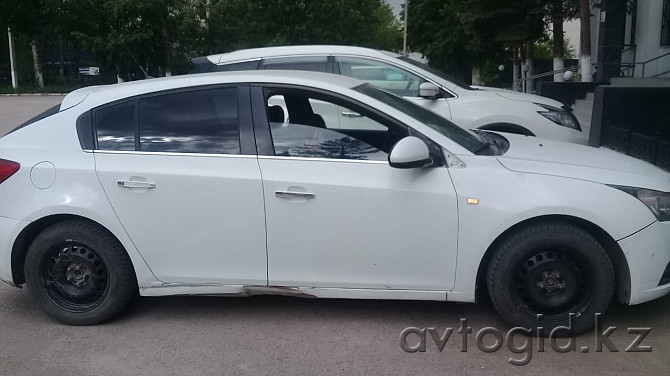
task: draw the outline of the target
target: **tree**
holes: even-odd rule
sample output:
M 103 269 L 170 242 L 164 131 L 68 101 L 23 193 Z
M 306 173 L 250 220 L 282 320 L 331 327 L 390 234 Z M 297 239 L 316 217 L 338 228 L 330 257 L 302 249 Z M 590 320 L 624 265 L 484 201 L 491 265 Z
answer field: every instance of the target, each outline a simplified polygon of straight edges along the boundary
M 591 20 L 590 5 L 590 0 L 580 0 L 579 5 L 580 31 L 580 50 L 579 55 L 581 71 L 581 78 L 582 82 L 592 82 L 591 55 L 591 39 L 590 24 Z
M 564 21 L 576 18 L 578 14 L 578 0 L 546 0 L 547 6 L 548 21 L 553 25 L 553 36 L 554 40 L 553 47 L 553 70 L 559 70 L 564 68 L 564 32 L 563 25 Z M 554 82 L 563 82 L 563 72 L 554 73 Z
M 489 65 L 493 61 L 497 61 L 496 68 L 505 56 L 511 54 L 515 62 L 515 72 L 520 71 L 518 58 L 521 45 L 540 36 L 543 32 L 544 4 L 539 0 L 519 0 L 511 2 L 506 0 L 412 0 L 410 5 L 408 39 L 411 47 L 425 54 L 433 66 L 453 72 L 460 78 L 468 81 L 470 68 L 474 66 Z M 505 46 L 511 47 L 505 52 Z
M 57 18 L 56 13 L 58 6 L 55 2 L 46 0 L 5 0 L 0 3 L 0 14 L 4 15 L 4 21 L 12 28 L 13 32 L 21 34 L 25 36 L 29 39 L 33 61 L 34 81 L 40 88 L 44 87 L 44 82 L 40 59 L 39 48 L 42 41 L 49 38 L 53 38 L 53 31 L 57 29 L 56 24 Z

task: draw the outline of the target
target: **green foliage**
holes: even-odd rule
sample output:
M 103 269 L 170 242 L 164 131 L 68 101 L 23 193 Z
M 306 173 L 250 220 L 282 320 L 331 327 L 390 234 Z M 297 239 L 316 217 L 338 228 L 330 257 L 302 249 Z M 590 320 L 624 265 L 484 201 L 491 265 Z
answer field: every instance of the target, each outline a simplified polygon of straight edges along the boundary
M 402 40 L 400 26 L 388 5 L 381 0 L 344 0 L 336 1 L 304 0 L 40 0 L 0 0 L 0 24 L 9 26 L 25 40 L 39 40 L 41 49 L 53 50 L 58 43 L 75 46 L 79 50 L 92 54 L 86 62 L 81 62 L 80 56 L 73 57 L 77 62 L 103 66 L 103 72 L 114 72 L 126 77 L 144 70 L 152 76 L 164 75 L 169 68 L 177 74 L 189 71 L 189 59 L 193 57 L 251 47 L 300 44 L 337 44 L 356 45 L 400 51 Z M 26 46 L 17 46 L 22 51 Z
M 540 36 L 544 29 L 544 3 L 538 0 L 413 0 L 410 3 L 408 26 L 409 24 L 408 38 L 411 49 L 422 53 L 428 57 L 432 65 L 452 73 L 462 79 L 470 81 L 470 67 L 476 65 L 489 67 L 498 65 L 506 60 L 505 45 L 534 39 Z M 490 76 L 496 75 L 491 68 L 484 70 Z
M 554 40 L 550 37 L 545 35 L 534 43 L 534 58 L 537 60 L 553 60 L 553 50 Z M 577 55 L 576 51 L 571 47 L 569 38 L 564 38 L 564 45 L 563 50 L 565 59 L 576 59 Z

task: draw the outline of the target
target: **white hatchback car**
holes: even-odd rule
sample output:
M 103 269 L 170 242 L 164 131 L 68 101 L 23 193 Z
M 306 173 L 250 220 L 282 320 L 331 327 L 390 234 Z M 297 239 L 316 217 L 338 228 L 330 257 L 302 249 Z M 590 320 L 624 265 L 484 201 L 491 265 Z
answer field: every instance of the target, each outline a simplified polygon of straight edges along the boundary
M 316 45 L 312 46 L 291 46 L 250 49 L 192 59 L 195 66 L 193 73 L 246 70 L 273 70 L 286 69 L 339 74 L 366 81 L 381 89 L 417 103 L 452 121 L 463 128 L 489 130 L 527 135 L 583 144 L 588 143 L 588 135 L 583 133 L 579 122 L 573 114 L 571 108 L 549 98 L 506 90 L 486 87 L 472 87 L 438 70 L 409 58 L 390 52 L 358 47 Z M 424 88 L 429 95 L 420 96 L 420 87 Z M 353 115 L 340 114 L 345 117 Z
M 656 167 L 612 151 L 518 135 L 466 131 L 430 111 L 354 79 L 310 72 L 244 72 L 195 75 L 80 89 L 66 96 L 56 113 L 23 126 L 0 139 L 0 279 L 17 286 L 26 283 L 37 304 L 56 320 L 75 325 L 95 324 L 114 316 L 134 295 L 211 294 L 233 295 L 276 294 L 329 298 L 398 299 L 474 302 L 478 288 L 487 289 L 497 310 L 510 325 L 549 330 L 567 324 L 577 333 L 592 327 L 596 313 L 605 313 L 614 295 L 625 304 L 639 304 L 670 292 L 670 175 Z M 311 104 L 333 103 L 366 119 L 365 125 L 328 124 Z M 268 104 L 277 96 L 282 96 L 285 108 Z

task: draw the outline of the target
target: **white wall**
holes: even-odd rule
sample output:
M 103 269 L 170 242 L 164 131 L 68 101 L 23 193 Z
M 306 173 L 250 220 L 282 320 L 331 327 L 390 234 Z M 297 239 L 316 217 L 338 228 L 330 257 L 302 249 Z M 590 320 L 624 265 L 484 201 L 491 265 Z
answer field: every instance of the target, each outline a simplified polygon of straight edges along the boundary
M 636 60 L 639 62 L 644 62 L 661 55 L 670 52 L 670 46 L 661 46 L 660 43 L 663 1 L 659 0 L 638 0 L 637 17 L 637 23 L 635 41 L 637 45 L 636 52 Z M 670 70 L 670 55 L 645 65 L 644 77 L 650 77 L 656 74 Z M 638 66 L 636 70 L 636 77 L 642 77 L 642 67 Z M 670 77 L 670 73 L 664 76 Z

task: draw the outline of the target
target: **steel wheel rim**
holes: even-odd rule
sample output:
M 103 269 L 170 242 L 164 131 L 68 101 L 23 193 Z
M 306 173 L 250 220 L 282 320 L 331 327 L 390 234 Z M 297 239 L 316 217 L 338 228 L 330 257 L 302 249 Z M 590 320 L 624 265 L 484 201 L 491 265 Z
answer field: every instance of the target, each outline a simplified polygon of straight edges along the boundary
M 43 289 L 53 303 L 70 312 L 79 313 L 90 311 L 100 305 L 104 300 L 109 290 L 109 271 L 104 261 L 93 248 L 88 245 L 78 242 L 66 242 L 53 245 L 46 253 L 40 266 L 40 282 Z
M 587 309 L 594 297 L 596 284 L 594 270 L 581 254 L 571 249 L 548 249 L 531 252 L 529 257 L 525 257 L 517 263 L 511 276 L 510 286 L 514 302 L 521 311 L 534 320 L 538 319 L 538 314 L 542 314 L 542 320 L 551 323 L 563 323 L 572 312 L 577 318 Z

